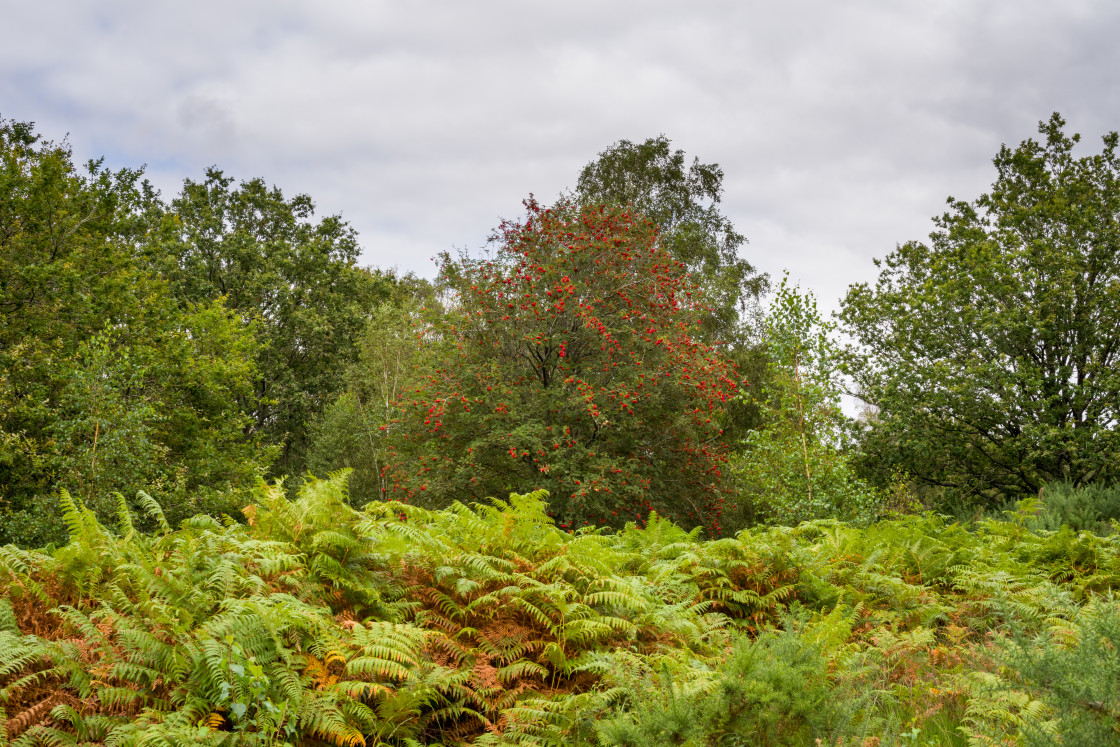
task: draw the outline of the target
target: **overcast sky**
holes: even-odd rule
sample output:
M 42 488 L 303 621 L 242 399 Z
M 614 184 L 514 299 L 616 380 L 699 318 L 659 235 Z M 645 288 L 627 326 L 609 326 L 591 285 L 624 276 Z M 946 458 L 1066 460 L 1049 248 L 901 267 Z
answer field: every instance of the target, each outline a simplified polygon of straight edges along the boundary
M 1095 150 L 1103 133 L 1120 127 L 1120 2 L 953 1 L 615 2 L 376 1 L 260 2 L 20 2 L 0 0 L 0 116 L 36 122 L 39 132 L 56 141 L 67 134 L 77 157 L 104 156 L 111 167 L 146 165 L 149 177 L 170 198 L 185 177 L 199 178 L 211 164 L 240 179 L 260 176 L 291 193 L 308 192 L 323 214 L 340 213 L 361 233 L 364 264 L 434 275 L 431 257 L 444 250 L 479 248 L 501 217 L 514 217 L 529 192 L 546 201 L 573 185 L 582 166 L 618 139 L 640 140 L 663 133 L 688 154 L 724 167 L 724 211 L 748 238 L 747 259 L 776 276 L 784 269 L 833 309 L 849 283 L 875 279 L 873 261 L 907 240 L 926 238 L 948 195 L 972 200 L 993 180 L 992 158 L 1002 143 L 1015 144 L 1036 134 L 1037 123 L 1057 109 Z

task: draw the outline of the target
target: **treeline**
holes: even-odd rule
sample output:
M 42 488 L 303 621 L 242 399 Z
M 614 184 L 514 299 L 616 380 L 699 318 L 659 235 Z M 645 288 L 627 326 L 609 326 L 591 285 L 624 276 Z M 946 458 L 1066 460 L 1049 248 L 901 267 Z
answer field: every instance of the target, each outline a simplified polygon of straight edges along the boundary
M 514 492 L 549 491 L 548 511 L 561 527 L 621 526 L 655 512 L 718 537 L 750 525 L 829 517 L 868 523 L 886 514 L 929 509 L 976 514 L 1038 493 L 1049 483 L 1110 485 L 1116 481 L 1120 334 L 1120 195 L 1115 132 L 1097 155 L 1078 156 L 1059 116 L 1039 125 L 1042 138 L 1000 149 L 992 191 L 971 202 L 951 199 L 928 242 L 907 242 L 879 262 L 879 281 L 850 288 L 836 322 L 822 318 L 811 295 L 783 281 L 776 288 L 744 258 L 745 239 L 720 211 L 723 173 L 717 165 L 691 162 L 664 137 L 612 145 L 579 173 L 575 188 L 550 205 L 528 198 L 521 217 L 502 223 L 482 255 L 441 256 L 435 282 L 360 267 L 358 236 L 339 216 L 317 218 L 309 196 L 288 197 L 259 179 L 238 183 L 214 168 L 166 201 L 135 170 L 107 171 L 99 161 L 79 169 L 68 146 L 41 140 L 31 124 L 0 120 L 0 541 L 36 546 L 66 540 L 57 495 L 64 488 L 108 522 L 117 513 L 117 492 L 135 507 L 155 495 L 173 524 L 198 512 L 236 517 L 262 479 L 282 478 L 292 491 L 307 477 L 350 468 L 350 504 L 397 500 L 432 508 Z M 839 406 L 844 390 L 866 403 L 863 417 L 851 421 Z
M 4 121 L 0 126 L 0 507 L 0 540 L 37 544 L 62 538 L 56 491 L 66 487 L 105 517 L 116 491 L 134 499 L 140 489 L 159 497 L 176 521 L 199 512 L 236 515 L 244 496 L 262 477 L 303 472 L 310 423 L 342 387 L 345 368 L 357 358 L 357 340 L 374 306 L 392 297 L 399 283 L 393 276 L 357 267 L 358 237 L 338 216 L 315 220 L 312 201 L 305 195 L 288 198 L 259 179 L 237 185 L 218 170 L 209 170 L 202 181 L 186 181 L 179 196 L 165 203 L 135 170 L 108 171 L 97 161 L 79 170 L 67 145 L 42 141 L 28 124 Z

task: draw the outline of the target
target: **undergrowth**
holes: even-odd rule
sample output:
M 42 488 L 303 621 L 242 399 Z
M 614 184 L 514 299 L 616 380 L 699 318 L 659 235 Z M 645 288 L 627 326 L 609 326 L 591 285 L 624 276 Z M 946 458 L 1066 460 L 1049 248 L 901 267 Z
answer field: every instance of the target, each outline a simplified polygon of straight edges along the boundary
M 399 503 L 371 503 L 360 513 L 349 507 L 343 473 L 304 484 L 293 502 L 279 485 L 261 489 L 245 525 L 198 516 L 173 529 L 154 500 L 139 496 L 153 533 L 140 532 L 123 499 L 117 527 L 105 527 L 76 499 L 62 497 L 69 544 L 46 552 L 0 547 L 0 745 L 658 745 L 1109 744 L 1120 738 L 1120 609 L 1112 593 L 1120 583 L 1120 536 L 1033 529 L 1031 511 L 963 526 L 932 515 L 905 517 L 859 529 L 829 520 L 752 531 L 708 542 L 655 516 L 615 534 L 560 531 L 537 494 L 434 512 Z

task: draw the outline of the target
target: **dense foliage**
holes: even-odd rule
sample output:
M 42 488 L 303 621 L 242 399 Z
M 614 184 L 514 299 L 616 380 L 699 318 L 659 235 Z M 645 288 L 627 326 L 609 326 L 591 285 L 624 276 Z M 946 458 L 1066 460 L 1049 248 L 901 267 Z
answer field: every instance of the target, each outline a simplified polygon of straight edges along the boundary
M 941 217 L 929 243 L 905 243 L 883 261 L 877 285 L 853 285 L 843 305 L 844 326 L 857 342 L 850 365 L 860 396 L 876 408 L 865 443 L 868 466 L 881 476 L 900 469 L 923 483 L 965 499 L 989 503 L 1034 494 L 1051 480 L 1112 482 L 1118 478 L 1120 379 L 1120 168 L 1117 133 L 1106 135 L 1100 154 L 1074 157 L 1078 136 L 1067 136 L 1057 114 L 1039 127 L 1044 141 L 1027 140 L 1014 149 L 1003 147 L 994 161 L 998 174 L 990 192 L 973 202 L 950 199 L 950 211 Z
M 1120 726 L 1119 641 L 1120 534 L 1029 531 L 1033 505 L 1008 518 L 964 527 L 930 516 L 905 518 L 860 529 L 829 521 L 741 533 L 738 537 L 704 542 L 656 516 L 614 534 L 562 531 L 554 525 L 539 494 L 434 512 L 399 503 L 374 502 L 361 514 L 347 507 L 344 475 L 305 483 L 294 503 L 277 487 L 261 488 L 247 526 L 198 516 L 172 532 L 155 501 L 142 497 L 143 509 L 161 529 L 140 534 L 123 502 L 114 532 L 74 500 L 63 497 L 70 543 L 49 553 L 0 547 L 0 745 L 213 745 L 523 745 L 912 744 L 941 745 L 1071 744 L 1110 744 Z
M 145 487 L 167 502 L 176 521 L 199 510 L 234 511 L 238 502 L 220 496 L 231 487 L 252 487 L 271 457 L 267 449 L 245 432 L 248 420 L 240 404 L 249 394 L 256 344 L 253 334 L 217 300 L 177 303 L 165 279 L 149 269 L 143 251 L 158 202 L 136 171 L 107 172 L 94 162 L 85 174 L 73 164 L 69 147 L 39 140 L 30 125 L 0 120 L 0 540 L 39 544 L 66 537 L 50 493 L 64 486 L 107 516 L 112 507 L 103 503 L 116 489 L 130 495 Z
M 305 194 L 289 199 L 257 178 L 239 185 L 212 168 L 200 184 L 187 179 L 181 194 L 166 205 L 134 169 L 108 173 L 98 162 L 78 169 L 67 146 L 40 140 L 31 124 L 0 120 L 0 540 L 35 545 L 64 540 L 65 530 L 55 509 L 57 491 L 64 488 L 83 499 L 103 518 L 112 515 L 114 490 L 133 497 L 141 488 L 160 498 L 174 523 L 199 511 L 235 514 L 241 502 L 230 489 L 252 489 L 263 474 L 300 474 L 306 465 L 309 426 L 344 386 L 346 366 L 357 358 L 359 338 L 373 308 L 397 288 L 395 277 L 357 267 L 357 236 L 337 215 L 315 221 L 312 202 Z
M 393 452 L 386 469 L 392 480 L 391 496 L 435 506 L 501 494 L 510 486 L 550 490 L 552 511 L 564 525 L 620 525 L 653 509 L 691 526 L 700 523 L 719 533 L 726 448 L 718 421 L 719 410 L 738 387 L 730 364 L 698 338 L 704 300 L 676 259 L 657 242 L 657 227 L 619 208 L 566 205 L 545 209 L 530 200 L 526 220 L 504 224 L 493 257 L 443 261 L 442 278 L 454 295 L 447 311 L 433 316 L 421 335 L 420 380 L 403 394 L 400 415 L 387 427 Z
M 273 474 L 301 475 L 305 468 L 309 425 L 342 388 L 345 369 L 356 359 L 358 338 L 369 317 L 370 308 L 387 298 L 392 288 L 392 277 L 357 266 L 359 247 L 356 234 L 338 215 L 315 220 L 311 197 L 301 194 L 287 199 L 280 190 L 257 178 L 233 187 L 233 180 L 212 168 L 201 183 L 187 179 L 180 194 L 171 201 L 162 225 L 166 229 L 149 252 L 163 277 L 169 278 L 175 297 L 185 304 L 221 300 L 244 321 L 254 324 L 259 342 L 252 382 L 252 396 L 243 403 L 253 418 L 253 430 L 266 442 L 279 445 L 281 451 L 272 467 Z

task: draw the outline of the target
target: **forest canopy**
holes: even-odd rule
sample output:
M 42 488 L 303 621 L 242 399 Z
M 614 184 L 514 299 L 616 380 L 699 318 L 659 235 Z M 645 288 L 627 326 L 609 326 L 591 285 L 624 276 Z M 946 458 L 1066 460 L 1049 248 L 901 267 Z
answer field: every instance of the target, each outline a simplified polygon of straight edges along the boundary
M 971 202 L 951 198 L 928 243 L 906 242 L 879 262 L 879 280 L 851 287 L 836 323 L 820 316 L 812 293 L 786 282 L 768 299 L 770 279 L 750 263 L 747 241 L 722 211 L 723 170 L 674 148 L 666 136 L 610 145 L 575 175 L 575 187 L 551 205 L 528 198 L 522 216 L 502 223 L 484 253 L 443 254 L 433 281 L 360 266 L 360 237 L 340 216 L 317 217 L 309 195 L 288 196 L 259 178 L 239 182 L 214 167 L 166 200 L 135 170 L 75 165 L 69 146 L 42 140 L 29 123 L 2 122 L 0 185 L 0 539 L 33 545 L 65 539 L 56 497 L 65 488 L 107 521 L 120 495 L 135 506 L 141 491 L 160 500 L 174 523 L 198 512 L 239 519 L 248 494 L 264 480 L 281 478 L 292 492 L 310 475 L 349 469 L 352 505 L 396 499 L 435 508 L 520 491 L 548 490 L 550 512 L 563 527 L 620 527 L 653 511 L 717 537 L 753 524 L 831 517 L 866 523 L 905 507 L 966 513 L 996 510 L 1056 482 L 1109 485 L 1116 480 L 1118 382 L 1117 135 L 1108 134 L 1100 154 L 1079 156 L 1058 115 L 1039 125 L 1042 139 L 1000 149 L 992 190 Z M 846 391 L 869 405 L 862 420 L 848 418 L 840 404 Z

